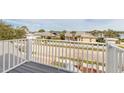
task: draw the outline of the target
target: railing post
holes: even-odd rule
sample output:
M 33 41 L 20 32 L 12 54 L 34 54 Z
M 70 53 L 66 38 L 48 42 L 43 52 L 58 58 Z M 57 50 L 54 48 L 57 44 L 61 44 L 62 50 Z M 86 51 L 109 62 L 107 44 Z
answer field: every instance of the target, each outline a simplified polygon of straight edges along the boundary
M 32 39 L 27 39 L 26 42 L 26 58 L 29 62 L 32 58 Z
M 107 44 L 107 52 L 106 57 L 107 57 L 106 70 L 107 73 L 113 73 L 117 72 L 117 67 L 118 69 L 117 64 L 117 55 L 116 48 L 112 47 L 111 44 Z

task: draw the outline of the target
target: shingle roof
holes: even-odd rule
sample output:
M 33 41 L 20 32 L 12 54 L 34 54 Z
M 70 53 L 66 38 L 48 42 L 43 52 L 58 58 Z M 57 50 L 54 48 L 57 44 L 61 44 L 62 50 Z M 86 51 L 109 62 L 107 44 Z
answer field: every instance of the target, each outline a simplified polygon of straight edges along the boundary
M 75 36 L 88 37 L 96 38 L 94 36 L 89 33 L 83 32 L 76 32 Z M 68 31 L 65 35 L 65 36 L 70 37 L 72 37 L 72 34 L 69 32 Z
M 47 31 L 45 32 L 38 32 L 34 33 L 34 35 L 41 36 L 55 36 L 55 35 Z

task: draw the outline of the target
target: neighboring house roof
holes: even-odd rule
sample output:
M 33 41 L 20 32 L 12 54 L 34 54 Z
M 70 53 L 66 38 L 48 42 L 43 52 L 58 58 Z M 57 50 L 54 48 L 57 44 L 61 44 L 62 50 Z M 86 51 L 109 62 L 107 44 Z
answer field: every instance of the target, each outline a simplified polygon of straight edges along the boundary
M 45 32 L 38 32 L 34 33 L 35 37 L 36 35 L 39 36 L 47 36 L 45 37 L 49 36 L 53 36 L 51 37 L 55 36 L 55 35 L 47 31 Z
M 70 32 L 66 32 L 65 35 L 67 37 L 72 37 L 72 34 Z
M 75 36 L 85 37 L 92 38 L 96 38 L 96 37 L 90 34 L 91 33 L 81 32 L 76 32 Z M 67 37 L 72 37 L 72 36 L 71 32 L 68 32 L 64 35 Z
M 55 35 L 47 31 L 48 32 L 43 32 L 42 31 L 41 36 L 53 36 L 51 37 L 55 36 Z

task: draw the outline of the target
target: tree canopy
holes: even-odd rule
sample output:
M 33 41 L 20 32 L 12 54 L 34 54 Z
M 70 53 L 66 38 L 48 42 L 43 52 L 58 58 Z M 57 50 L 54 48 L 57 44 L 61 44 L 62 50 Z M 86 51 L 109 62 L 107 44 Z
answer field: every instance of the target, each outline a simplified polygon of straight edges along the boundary
M 37 31 L 39 32 L 45 32 L 45 30 L 44 29 L 40 29 L 40 30 Z
M 13 39 L 17 39 L 24 38 L 26 34 L 26 31 L 20 27 L 16 28 L 12 27 L 12 26 L 2 22 L 0 22 L 0 40 L 4 40 Z
M 95 30 L 88 32 L 95 36 L 100 36 L 104 35 L 104 37 L 113 38 L 118 38 L 119 36 L 119 32 L 115 31 L 111 29 L 107 29 L 109 30 L 99 31 L 101 30 Z

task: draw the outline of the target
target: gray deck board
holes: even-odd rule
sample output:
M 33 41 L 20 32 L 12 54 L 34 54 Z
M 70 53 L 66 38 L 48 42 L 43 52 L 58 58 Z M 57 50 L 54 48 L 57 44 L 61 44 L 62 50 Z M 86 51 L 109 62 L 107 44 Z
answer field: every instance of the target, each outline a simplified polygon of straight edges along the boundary
M 8 73 L 69 73 L 71 72 L 67 71 L 60 69 L 49 66 L 46 65 L 33 62 L 27 62 L 23 64 L 7 72 Z

